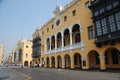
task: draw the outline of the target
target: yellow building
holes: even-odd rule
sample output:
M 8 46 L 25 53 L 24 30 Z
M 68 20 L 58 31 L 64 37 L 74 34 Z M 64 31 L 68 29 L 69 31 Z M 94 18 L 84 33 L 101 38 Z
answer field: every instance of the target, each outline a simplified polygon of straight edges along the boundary
M 39 58 L 40 58 L 40 62 L 44 67 L 57 68 L 67 68 L 76 69 L 74 68 L 83 69 L 89 69 L 93 68 L 97 69 L 104 70 L 111 68 L 116 69 L 120 69 L 120 35 L 119 38 L 115 39 L 116 40 L 115 44 L 112 45 L 106 42 L 106 44 L 104 43 L 99 43 L 102 45 L 98 45 L 96 44 L 99 39 L 96 35 L 96 31 L 97 32 L 94 24 L 94 22 L 92 19 L 93 15 L 91 9 L 87 8 L 90 7 L 93 2 L 90 0 L 73 0 L 69 3 L 64 7 L 59 6 L 55 9 L 54 13 L 54 17 L 49 20 L 49 21 L 39 28 L 38 29 L 37 33 L 33 35 L 33 40 L 37 36 L 39 35 L 41 39 L 41 50 Z M 120 19 L 120 15 L 118 13 L 119 18 L 117 19 Z M 101 37 L 101 39 L 104 39 L 104 37 Z M 111 39 L 108 40 L 111 42 Z M 118 21 L 119 23 L 120 21 L 120 20 Z M 119 3 L 120 5 L 120 2 L 118 2 Z M 115 0 L 117 1 L 119 0 Z
M 21 39 L 17 44 L 17 45 L 14 52 L 14 63 L 17 64 L 22 64 L 22 65 L 27 67 L 32 65 L 32 40 L 25 39 Z
M 4 48 L 1 44 L 0 47 L 0 65 L 3 64 L 3 60 L 4 54 Z

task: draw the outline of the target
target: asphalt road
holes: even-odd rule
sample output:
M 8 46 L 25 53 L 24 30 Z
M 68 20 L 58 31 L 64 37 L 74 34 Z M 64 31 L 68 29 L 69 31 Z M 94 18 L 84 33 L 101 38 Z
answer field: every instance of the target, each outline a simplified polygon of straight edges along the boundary
M 68 70 L 59 69 L 43 68 L 26 68 L 22 69 L 18 68 L 5 68 L 5 69 L 10 77 L 4 80 L 120 80 L 120 73 L 103 72 L 98 72 L 96 71 L 97 72 L 86 71 L 82 71 L 78 70 L 80 71 Z

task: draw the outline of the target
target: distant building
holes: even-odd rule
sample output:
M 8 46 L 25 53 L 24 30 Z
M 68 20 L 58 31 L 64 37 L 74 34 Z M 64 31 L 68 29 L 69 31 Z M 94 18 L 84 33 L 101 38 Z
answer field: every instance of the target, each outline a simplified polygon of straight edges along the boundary
M 3 45 L 0 45 L 0 64 L 3 64 L 3 59 L 5 50 L 4 49 Z
M 21 39 L 17 44 L 15 50 L 13 51 L 14 55 L 14 59 L 13 59 L 15 64 L 20 64 L 18 65 L 22 64 L 24 66 L 31 66 L 32 64 L 32 41 L 27 39 Z

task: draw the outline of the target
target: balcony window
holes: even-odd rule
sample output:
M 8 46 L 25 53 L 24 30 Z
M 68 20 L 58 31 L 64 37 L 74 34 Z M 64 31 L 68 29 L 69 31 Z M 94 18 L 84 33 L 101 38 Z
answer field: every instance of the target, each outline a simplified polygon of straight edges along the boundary
M 94 14 L 94 16 L 98 16 L 99 15 L 99 11 L 96 11 Z
M 116 13 L 115 16 L 117 25 L 117 29 L 120 30 L 120 12 Z
M 105 11 L 103 7 L 101 10 L 100 8 L 100 14 L 101 14 Z
M 114 16 L 112 15 L 108 17 L 109 21 L 110 29 L 111 32 L 115 32 L 116 30 L 114 18 Z
M 77 33 L 75 36 L 75 43 L 81 42 L 80 41 L 80 33 Z
M 102 31 L 100 23 L 100 21 L 96 21 L 96 23 L 97 35 L 100 36 L 102 35 Z
M 118 0 L 117 2 L 116 0 L 113 4 L 113 7 L 117 7 L 119 4 Z
M 102 18 L 104 19 L 101 19 L 101 23 L 103 34 L 107 34 L 108 33 L 107 29 L 106 18 Z
M 111 10 L 112 9 L 112 5 L 108 5 L 107 8 L 107 10 Z

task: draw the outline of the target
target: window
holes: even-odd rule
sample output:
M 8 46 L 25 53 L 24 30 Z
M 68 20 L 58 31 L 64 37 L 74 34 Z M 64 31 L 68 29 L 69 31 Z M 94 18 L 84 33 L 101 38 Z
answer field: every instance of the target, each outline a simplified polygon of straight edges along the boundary
M 64 19 L 64 21 L 67 21 L 67 16 L 65 16 Z
M 101 10 L 100 8 L 100 14 L 101 14 L 105 11 L 103 7 Z
M 104 17 L 102 20 L 101 18 L 101 23 L 103 34 L 107 34 L 108 33 L 107 28 L 106 19 Z
M 111 32 L 115 32 L 116 30 L 114 18 L 114 16 L 112 15 L 108 17 L 109 21 L 110 30 Z
M 52 29 L 54 29 L 54 25 L 52 25 Z
M 112 5 L 108 5 L 107 7 L 107 11 L 108 10 L 112 9 Z
M 57 20 L 56 22 L 56 26 L 59 26 L 60 24 L 60 20 Z
M 28 58 L 28 54 L 26 54 L 26 58 Z
M 117 7 L 119 4 L 118 0 L 117 2 L 116 0 L 113 4 L 113 7 Z
M 72 10 L 74 11 L 72 13 L 74 17 L 76 14 L 76 10 Z
M 116 23 L 117 25 L 117 29 L 120 30 L 120 12 L 119 12 L 115 14 Z
M 75 43 L 79 43 L 81 41 L 80 34 L 81 33 L 77 33 L 75 36 Z
M 94 39 L 94 35 L 93 28 L 92 26 L 87 28 L 89 29 L 88 30 L 89 40 Z
M 90 6 L 90 2 L 89 1 L 85 3 L 86 8 L 88 8 Z
M 25 47 L 28 48 L 28 45 Z
M 97 33 L 98 36 L 102 35 L 102 31 L 100 23 L 100 21 L 96 21 L 96 25 Z
M 94 16 L 98 16 L 99 15 L 99 11 L 96 11 L 94 14 Z
M 49 32 L 49 28 L 47 28 L 47 32 Z

